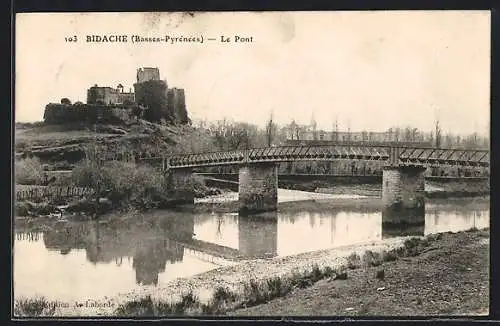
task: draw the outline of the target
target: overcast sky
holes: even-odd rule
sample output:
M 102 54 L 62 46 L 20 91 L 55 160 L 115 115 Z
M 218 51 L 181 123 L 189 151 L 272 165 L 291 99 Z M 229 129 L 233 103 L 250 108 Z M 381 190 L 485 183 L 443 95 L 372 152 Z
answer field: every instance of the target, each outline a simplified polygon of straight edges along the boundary
M 477 131 L 485 134 L 489 128 L 490 96 L 490 14 L 486 11 L 438 11 L 380 12 L 207 13 L 193 15 L 145 13 L 19 14 L 16 21 L 16 121 L 42 121 L 45 104 L 59 101 L 63 97 L 85 102 L 87 88 L 94 84 L 116 87 L 119 82 L 127 88 L 133 87 L 137 67 L 159 67 L 162 80 L 166 79 L 170 87 L 185 88 L 189 116 L 194 119 L 206 118 L 212 120 L 224 117 L 263 125 L 272 110 L 277 123 L 289 123 L 293 118 L 300 123 L 309 123 L 313 114 L 320 128 L 331 129 L 337 117 L 341 130 L 349 125 L 352 130 L 384 130 L 395 125 L 412 125 L 420 129 L 431 130 L 437 111 L 445 131 L 467 133 Z M 110 33 L 147 36 L 204 36 L 205 43 L 151 44 L 93 44 L 85 42 L 85 35 Z M 232 37 L 236 35 L 253 37 L 253 43 L 226 43 L 206 41 L 207 36 L 219 39 L 221 35 Z M 78 36 L 78 43 L 65 43 L 64 36 Z

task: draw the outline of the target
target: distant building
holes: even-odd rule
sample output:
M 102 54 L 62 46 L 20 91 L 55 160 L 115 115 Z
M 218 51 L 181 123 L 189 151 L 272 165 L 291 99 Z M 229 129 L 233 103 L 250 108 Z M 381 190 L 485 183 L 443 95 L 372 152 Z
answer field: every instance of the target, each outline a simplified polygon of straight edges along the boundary
M 131 92 L 123 92 L 123 87 L 120 83 L 116 89 L 111 87 L 100 87 L 96 84 L 88 89 L 87 94 L 87 104 L 101 104 L 101 105 L 134 103 L 135 101 L 134 93 L 130 91 Z
M 391 129 L 382 132 L 354 131 L 335 131 L 315 130 L 314 126 L 299 126 L 294 121 L 289 125 L 287 127 L 287 143 L 299 143 L 303 144 L 318 143 L 326 144 L 331 143 L 350 143 L 354 142 L 375 143 L 392 143 L 396 142 L 401 143 L 417 143 L 420 145 L 431 145 L 426 138 L 425 140 L 423 134 L 406 135 L 403 130 L 395 129 Z

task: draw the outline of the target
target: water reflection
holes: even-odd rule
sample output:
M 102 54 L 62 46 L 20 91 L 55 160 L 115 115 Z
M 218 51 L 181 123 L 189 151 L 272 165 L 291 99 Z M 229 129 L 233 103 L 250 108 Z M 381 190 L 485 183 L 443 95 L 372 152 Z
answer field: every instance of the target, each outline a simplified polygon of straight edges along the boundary
M 384 209 L 382 212 L 382 239 L 403 236 L 423 236 L 425 232 L 425 208 L 419 209 L 404 210 L 392 209 Z
M 238 220 L 238 230 L 239 238 L 238 246 L 241 254 L 246 257 L 274 257 L 278 255 L 277 247 L 278 237 L 278 216 L 277 211 L 273 213 L 262 214 L 259 216 L 254 216 L 240 217 Z
M 69 295 L 93 297 L 119 291 L 129 291 L 135 287 L 160 285 L 179 277 L 188 277 L 226 264 L 231 260 L 283 256 L 407 235 L 422 235 L 439 232 L 464 230 L 474 227 L 483 228 L 489 225 L 489 201 L 453 205 L 431 201 L 426 204 L 425 210 L 408 212 L 381 211 L 374 209 L 351 207 L 299 210 L 292 212 L 278 212 L 251 217 L 240 217 L 236 214 L 194 214 L 189 211 L 157 211 L 130 218 L 117 219 L 109 222 L 53 222 L 40 226 L 16 224 L 14 267 L 15 291 L 25 295 L 38 294 L 60 298 Z M 72 287 L 72 293 L 63 292 Z M 49 284 L 62 284 L 54 288 Z
M 192 216 L 169 215 L 161 218 L 108 225 L 96 221 L 88 222 L 70 222 L 64 225 L 56 226 L 44 233 L 43 241 L 47 250 L 56 250 L 67 255 L 72 249 L 81 249 L 85 250 L 87 260 L 94 264 L 115 262 L 116 265 L 121 265 L 124 257 L 132 257 L 132 266 L 135 270 L 137 283 L 147 285 L 152 284 L 157 285 L 159 273 L 165 272 L 165 265 L 182 262 L 184 254 L 184 248 L 183 243 L 189 243 L 193 235 L 194 221 Z

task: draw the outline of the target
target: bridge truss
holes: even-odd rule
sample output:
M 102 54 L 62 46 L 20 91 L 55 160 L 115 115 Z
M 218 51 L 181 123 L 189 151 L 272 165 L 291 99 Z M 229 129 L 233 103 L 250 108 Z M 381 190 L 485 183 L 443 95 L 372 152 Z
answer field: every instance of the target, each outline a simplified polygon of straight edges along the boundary
M 411 147 L 370 146 L 356 145 L 312 145 L 310 146 L 292 146 L 272 147 L 222 152 L 171 155 L 167 157 L 145 157 L 137 158 L 141 161 L 159 162 L 165 159 L 169 168 L 186 168 L 241 164 L 304 161 L 325 161 L 348 160 L 381 161 L 392 165 L 455 166 L 478 167 L 489 167 L 489 150 L 443 149 Z

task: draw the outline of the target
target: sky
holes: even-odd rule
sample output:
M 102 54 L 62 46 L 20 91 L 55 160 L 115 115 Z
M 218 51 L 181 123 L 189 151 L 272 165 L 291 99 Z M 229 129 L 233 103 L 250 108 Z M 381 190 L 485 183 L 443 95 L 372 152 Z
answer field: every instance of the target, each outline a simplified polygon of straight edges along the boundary
M 161 79 L 166 79 L 169 87 L 184 88 L 190 118 L 213 120 L 225 118 L 264 125 L 271 113 L 279 125 L 294 121 L 307 125 L 314 116 L 319 128 L 331 130 L 337 119 L 340 129 L 379 131 L 395 126 L 411 125 L 422 130 L 431 130 L 437 117 L 445 131 L 464 134 L 475 132 L 489 134 L 490 108 L 490 13 L 486 11 L 378 11 L 350 12 L 278 12 L 198 13 L 191 15 L 180 13 L 40 13 L 16 14 L 16 50 L 15 78 L 16 96 L 15 119 L 23 122 L 42 120 L 45 105 L 65 97 L 73 101 L 86 102 L 86 90 L 94 84 L 115 87 L 120 83 L 127 89 L 133 87 L 138 67 L 159 67 Z M 130 35 L 149 37 L 204 37 L 204 43 L 130 43 Z M 111 34 L 128 35 L 128 43 L 86 43 L 86 35 L 107 35 Z M 253 42 L 235 43 L 234 36 L 252 37 Z M 77 43 L 65 42 L 65 37 L 77 35 Z M 220 42 L 221 36 L 230 37 L 231 43 Z

